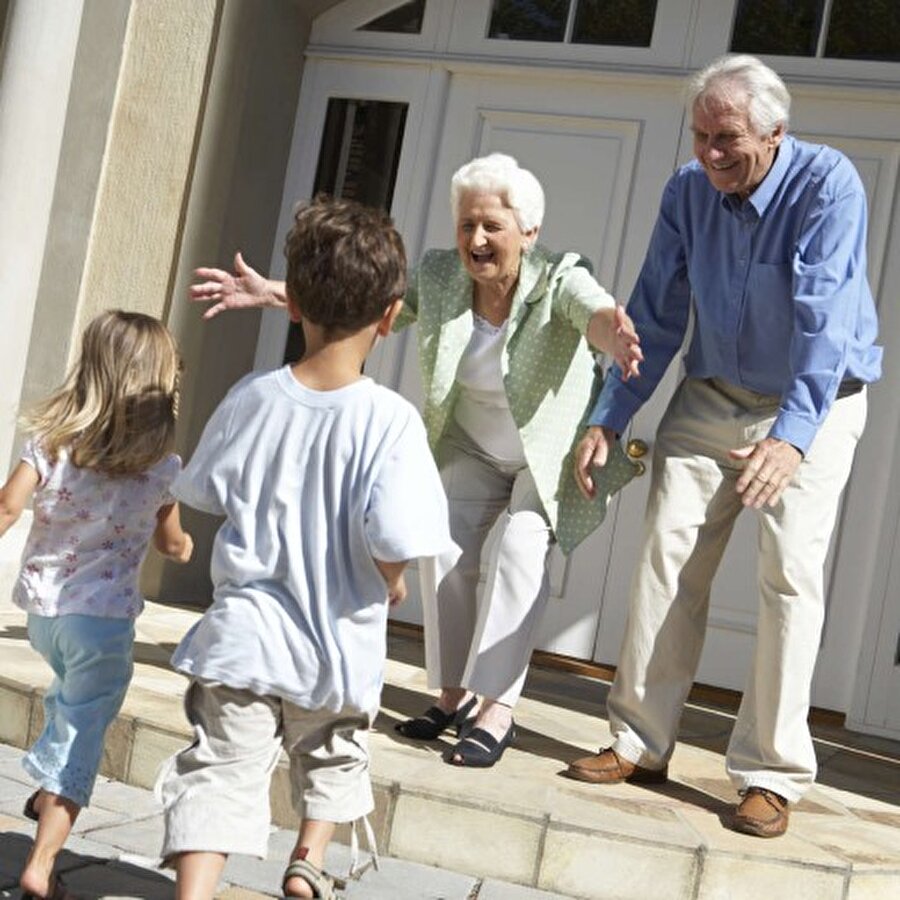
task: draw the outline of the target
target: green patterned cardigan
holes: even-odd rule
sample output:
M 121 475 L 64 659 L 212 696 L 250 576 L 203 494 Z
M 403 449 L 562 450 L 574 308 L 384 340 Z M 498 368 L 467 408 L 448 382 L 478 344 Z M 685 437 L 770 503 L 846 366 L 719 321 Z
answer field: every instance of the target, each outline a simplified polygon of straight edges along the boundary
M 561 551 L 568 554 L 602 522 L 610 497 L 635 475 L 635 468 L 616 443 L 607 465 L 596 474 L 597 493 L 592 502 L 583 498 L 573 476 L 573 454 L 600 387 L 593 356 L 584 338 L 592 313 L 615 302 L 579 263 L 578 253 L 555 254 L 538 245 L 522 257 L 519 279 L 510 313 L 502 357 L 502 371 L 511 413 L 519 429 L 527 461 Z M 455 372 L 472 333 L 472 281 L 455 250 L 434 250 L 427 252 L 418 268 L 411 274 L 403 311 L 396 322 L 395 331 L 417 321 L 419 359 L 425 394 L 423 416 L 432 450 L 436 448 L 449 422 L 458 391 Z

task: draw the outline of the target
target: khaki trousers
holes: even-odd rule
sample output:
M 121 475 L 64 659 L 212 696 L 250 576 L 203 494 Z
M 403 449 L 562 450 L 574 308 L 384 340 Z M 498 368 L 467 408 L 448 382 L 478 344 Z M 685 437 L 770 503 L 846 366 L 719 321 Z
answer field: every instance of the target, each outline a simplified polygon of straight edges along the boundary
M 429 688 L 462 687 L 514 707 L 520 695 L 549 591 L 546 563 L 553 536 L 528 466 L 506 464 L 485 454 L 458 428 L 452 427 L 442 440 L 437 460 L 448 500 L 451 536 L 462 552 L 454 566 L 455 554 L 420 561 L 419 567 L 425 635 L 426 661 Z M 483 592 L 477 596 L 483 544 L 499 516 L 501 520 L 498 538 L 491 546 Z
M 728 457 L 728 451 L 766 438 L 778 409 L 778 399 L 738 388 L 716 379 L 685 379 L 677 390 L 659 427 L 643 545 L 631 591 L 629 615 L 618 672 L 607 702 L 616 753 L 651 769 L 665 766 L 673 750 L 683 704 L 692 685 L 704 641 L 711 584 L 736 519 L 743 508 L 734 486 L 742 465 Z M 816 756 L 807 723 L 811 684 L 824 616 L 823 569 L 839 503 L 866 418 L 866 390 L 836 401 L 777 507 L 750 511 L 758 520 L 758 577 L 759 605 L 756 649 L 726 756 L 727 772 L 738 791 L 760 785 L 795 802 L 816 779 Z
M 182 852 L 201 851 L 266 857 L 270 826 L 270 781 L 283 749 L 289 757 L 292 803 L 300 818 L 340 823 L 354 821 L 371 813 L 374 804 L 369 775 L 368 734 L 369 716 L 354 710 L 303 709 L 279 697 L 259 695 L 246 690 L 192 678 L 185 695 L 185 710 L 194 732 L 194 741 L 164 763 L 156 782 L 156 794 L 165 811 L 165 834 L 161 856 L 165 861 Z

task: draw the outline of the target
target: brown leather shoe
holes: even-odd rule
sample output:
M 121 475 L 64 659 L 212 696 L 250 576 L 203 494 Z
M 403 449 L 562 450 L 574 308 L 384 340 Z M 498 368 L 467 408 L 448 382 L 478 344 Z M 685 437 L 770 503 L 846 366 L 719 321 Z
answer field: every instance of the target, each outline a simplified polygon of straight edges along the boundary
M 611 748 L 602 749 L 598 754 L 578 759 L 570 764 L 565 774 L 574 779 L 597 784 L 614 784 L 626 782 L 636 784 L 655 784 L 667 782 L 667 767 L 657 770 L 642 767 L 623 758 Z
M 789 810 L 787 799 L 767 789 L 753 786 L 748 788 L 736 810 L 732 824 L 733 830 L 760 837 L 777 837 L 783 835 L 788 828 Z

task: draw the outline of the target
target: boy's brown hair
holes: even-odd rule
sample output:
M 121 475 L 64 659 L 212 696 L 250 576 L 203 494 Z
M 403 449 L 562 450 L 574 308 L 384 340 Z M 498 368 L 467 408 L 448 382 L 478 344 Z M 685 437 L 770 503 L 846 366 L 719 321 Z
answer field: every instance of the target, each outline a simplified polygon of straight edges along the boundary
M 287 262 L 286 289 L 289 300 L 295 304 L 304 318 L 322 328 L 329 335 L 355 332 L 379 320 L 392 301 L 404 296 L 406 289 L 406 258 L 402 240 L 390 217 L 382 211 L 350 200 L 332 198 L 320 193 L 310 201 L 299 204 L 295 212 L 293 225 L 286 238 L 285 251 Z

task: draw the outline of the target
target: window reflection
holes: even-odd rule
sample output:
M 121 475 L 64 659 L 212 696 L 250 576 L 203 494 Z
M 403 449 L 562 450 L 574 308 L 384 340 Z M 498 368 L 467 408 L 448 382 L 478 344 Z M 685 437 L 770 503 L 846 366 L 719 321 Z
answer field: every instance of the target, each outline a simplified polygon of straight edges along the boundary
M 650 46 L 658 0 L 494 0 L 488 36 L 493 39 L 635 46 Z
M 357 30 L 389 33 L 414 34 L 421 34 L 425 6 L 425 0 L 412 0 L 376 18 L 362 26 Z
M 834 0 L 825 52 L 826 57 L 888 61 L 900 61 L 900 2 L 896 0 Z
M 408 105 L 404 103 L 345 98 L 330 98 L 328 104 L 313 191 L 356 200 L 367 205 L 390 210 L 400 158 Z M 302 356 L 304 349 L 302 330 L 297 323 L 290 324 L 283 362 L 295 361 Z
M 896 0 L 833 0 L 830 4 L 823 0 L 740 0 L 737 7 L 731 45 L 732 51 L 776 55 L 893 61 L 900 61 L 900 2 Z
M 337 197 L 345 197 L 389 210 L 394 188 L 408 105 L 404 103 L 357 99 L 331 98 L 328 105 L 313 192 L 323 191 Z
M 575 18 L 572 41 L 578 43 L 650 47 L 651 43 L 657 0 L 580 0 Z
M 522 40 L 529 41 L 562 41 L 565 33 L 569 10 L 569 0 L 495 0 L 493 7 L 488 37 L 496 39 Z
M 740 0 L 736 14 L 731 47 L 733 51 L 760 54 L 803 56 L 815 56 L 825 0 Z

